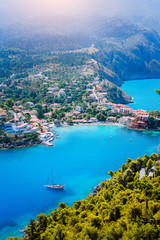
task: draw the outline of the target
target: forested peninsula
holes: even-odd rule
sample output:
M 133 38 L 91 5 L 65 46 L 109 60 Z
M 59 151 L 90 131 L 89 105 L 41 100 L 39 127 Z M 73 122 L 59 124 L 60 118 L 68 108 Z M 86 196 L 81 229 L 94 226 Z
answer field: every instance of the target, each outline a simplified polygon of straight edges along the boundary
M 125 165 L 124 163 L 119 170 L 114 172 L 109 170 L 108 174 L 112 177 L 101 183 L 99 187 L 100 191 L 95 192 L 90 195 L 84 200 L 76 201 L 72 207 L 66 206 L 66 203 L 60 203 L 58 209 L 56 209 L 47 216 L 42 213 L 38 215 L 36 220 L 31 220 L 29 224 L 24 231 L 24 236 L 20 239 L 33 240 L 63 240 L 83 240 L 81 239 L 90 240 L 136 240 L 144 239 L 149 240 L 160 239 L 160 153 L 158 154 L 153 153 L 151 156 L 144 155 L 141 159 L 140 157 L 135 160 L 128 158 Z M 18 240 L 18 238 L 8 238 L 8 240 Z

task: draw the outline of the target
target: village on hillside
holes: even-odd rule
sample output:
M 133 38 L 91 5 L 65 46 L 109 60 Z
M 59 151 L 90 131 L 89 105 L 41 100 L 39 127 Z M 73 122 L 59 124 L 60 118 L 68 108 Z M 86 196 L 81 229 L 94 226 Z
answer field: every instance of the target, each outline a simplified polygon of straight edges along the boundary
M 84 65 L 71 67 L 54 64 L 48 66 L 34 67 L 27 78 L 23 78 L 17 79 L 13 74 L 8 80 L 4 80 L 0 87 L 0 95 L 1 99 L 0 110 L 0 131 L 1 141 L 10 141 L 10 138 L 17 136 L 22 136 L 26 134 L 37 134 L 39 141 L 51 146 L 50 142 L 54 139 L 55 135 L 53 131 L 54 127 L 75 125 L 82 124 L 119 124 L 134 129 L 141 129 L 156 128 L 160 127 L 160 115 L 158 111 L 152 111 L 149 113 L 143 109 L 134 110 L 125 104 L 124 94 L 122 90 L 99 74 L 95 72 L 93 66 L 96 64 L 95 61 L 91 61 Z

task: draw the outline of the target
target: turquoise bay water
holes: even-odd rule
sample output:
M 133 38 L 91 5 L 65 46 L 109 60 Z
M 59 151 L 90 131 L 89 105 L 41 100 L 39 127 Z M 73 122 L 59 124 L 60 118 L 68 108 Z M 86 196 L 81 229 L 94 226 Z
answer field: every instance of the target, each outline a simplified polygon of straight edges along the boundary
M 133 97 L 134 104 L 129 104 L 130 107 L 136 110 L 137 109 L 143 109 L 148 111 L 153 110 L 159 110 L 160 112 L 160 106 L 159 104 L 160 100 L 160 96 L 156 93 L 156 89 L 160 90 L 160 79 L 147 79 L 145 80 L 140 80 L 128 81 L 123 84 L 122 89 L 131 96 Z
M 160 134 L 156 132 L 145 133 L 128 130 L 122 127 L 104 126 L 82 126 L 80 127 L 58 128 L 56 130 L 62 138 L 54 141 L 55 147 L 51 148 L 41 145 L 28 148 L 17 149 L 4 151 L 0 151 L 0 240 L 4 239 L 9 236 L 20 236 L 19 230 L 24 228 L 29 222 L 30 218 L 36 218 L 37 215 L 42 212 L 48 213 L 56 207 L 57 207 L 59 202 L 64 202 L 71 206 L 75 200 L 80 200 L 88 195 L 97 184 L 108 177 L 106 173 L 110 170 L 117 170 L 126 160 L 129 157 L 134 159 L 145 154 L 150 154 L 158 151 L 158 146 L 160 142 Z M 129 105 L 134 109 L 142 108 L 147 110 L 160 109 L 159 103 L 160 97 L 155 93 L 155 89 L 160 89 L 160 79 L 151 80 L 130 81 L 123 84 L 123 89 L 134 98 L 135 104 Z M 65 184 L 65 189 L 63 192 L 49 191 L 44 186 L 47 182 L 47 180 L 52 168 L 54 169 L 54 179 L 56 184 L 60 175 L 61 183 Z
M 51 148 L 41 145 L 28 148 L 0 151 L 0 235 L 0 239 L 5 239 L 5 237 L 19 235 L 18 230 L 24 228 L 31 218 L 35 218 L 37 214 L 43 212 L 47 213 L 57 207 L 59 202 L 64 202 L 71 206 L 75 200 L 79 200 L 87 196 L 99 182 L 107 178 L 107 172 L 110 170 L 117 170 L 126 160 L 129 157 L 134 159 L 145 154 L 150 154 L 157 151 L 160 140 L 160 134 L 146 134 L 129 130 L 122 127 L 108 126 L 81 126 L 77 127 L 60 128 L 56 130 L 62 138 L 54 141 L 55 147 Z M 61 178 L 61 183 L 65 184 L 65 190 L 61 192 L 51 191 L 47 190 L 43 185 L 47 183 L 48 176 L 52 168 L 54 169 L 54 175 L 55 183 L 58 179 L 59 174 Z M 133 141 L 129 142 L 131 138 Z

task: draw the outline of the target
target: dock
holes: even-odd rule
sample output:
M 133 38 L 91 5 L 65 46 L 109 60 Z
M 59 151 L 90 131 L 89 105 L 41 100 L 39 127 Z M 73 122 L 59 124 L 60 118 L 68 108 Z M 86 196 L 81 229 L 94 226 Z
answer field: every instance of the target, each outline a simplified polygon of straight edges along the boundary
M 48 134 L 42 134 L 46 137 L 44 138 L 43 136 L 42 143 L 42 144 L 47 146 L 51 147 L 54 145 L 50 142 L 54 140 L 54 134 L 51 132 L 46 133 Z
M 47 146 L 52 147 L 54 145 L 48 141 L 43 142 L 41 143 Z

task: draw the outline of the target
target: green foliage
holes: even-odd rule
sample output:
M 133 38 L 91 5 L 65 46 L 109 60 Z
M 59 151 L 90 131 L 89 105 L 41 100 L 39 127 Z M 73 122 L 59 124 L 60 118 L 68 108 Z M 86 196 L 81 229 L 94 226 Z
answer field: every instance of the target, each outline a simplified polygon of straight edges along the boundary
M 31 116 L 30 113 L 25 113 L 24 115 L 27 122 L 31 120 Z
M 106 121 L 106 116 L 101 113 L 98 113 L 96 116 L 99 121 Z
M 42 240 L 82 240 L 80 239 L 89 240 L 128 240 L 132 239 L 136 240 L 143 239 L 150 240 L 155 239 L 160 239 L 160 168 L 157 161 L 160 159 L 160 154 L 153 154 L 150 156 L 144 155 L 143 158 L 137 158 L 136 161 L 127 158 L 127 162 L 116 172 L 108 172 L 113 177 L 101 183 L 103 188 L 96 196 L 89 195 L 86 200 L 76 201 L 72 207 L 67 207 L 65 203 L 59 203 L 59 209 L 56 209 L 47 216 L 43 214 L 38 215 L 36 222 L 33 219 L 27 227 L 24 239 L 29 240 L 35 239 Z M 157 166 L 154 174 L 154 178 L 146 177 L 139 179 L 139 172 L 142 167 L 148 169 L 156 164 Z
M 65 115 L 62 109 L 58 110 L 59 109 L 55 109 L 52 113 L 51 118 L 54 119 L 60 120 L 65 117 Z
M 35 142 L 39 143 L 39 135 L 36 133 L 28 133 L 30 134 L 18 135 L 17 134 L 13 137 L 4 136 L 0 137 L 0 143 L 11 144 L 17 144 L 19 146 L 24 144 L 25 145 L 30 142 L 35 143 L 37 143 Z
M 11 99 L 7 99 L 5 105 L 6 103 L 7 107 L 12 108 L 14 105 L 14 101 Z
M 40 107 L 37 111 L 37 115 L 38 119 L 43 119 L 44 118 L 43 109 L 41 108 Z

